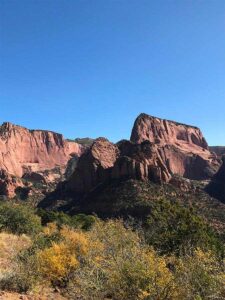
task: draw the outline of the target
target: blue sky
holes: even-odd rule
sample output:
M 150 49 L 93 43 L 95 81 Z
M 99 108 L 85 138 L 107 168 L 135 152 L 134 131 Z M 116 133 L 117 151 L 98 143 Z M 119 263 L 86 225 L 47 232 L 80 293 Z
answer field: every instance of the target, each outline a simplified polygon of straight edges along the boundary
M 8 121 L 34 129 L 47 129 L 63 133 L 67 138 L 104 136 L 114 141 L 129 137 L 133 123 L 137 115 L 142 112 L 160 117 L 200 126 L 210 145 L 225 145 L 225 0 L 192 0 L 74 0 L 0 0 L 0 122 Z

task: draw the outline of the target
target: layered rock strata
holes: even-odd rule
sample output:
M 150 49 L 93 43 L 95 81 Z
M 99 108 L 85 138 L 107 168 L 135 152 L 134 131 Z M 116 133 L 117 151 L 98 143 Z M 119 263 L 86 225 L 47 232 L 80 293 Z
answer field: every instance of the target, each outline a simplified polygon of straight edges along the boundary
M 4 169 L 9 173 L 14 175 L 20 177 L 25 173 L 29 171 L 39 171 L 41 170 L 52 169 L 57 166 L 65 166 L 72 152 L 81 155 L 83 147 L 75 142 L 70 142 L 64 139 L 62 135 L 54 132 L 42 130 L 30 130 L 26 128 L 8 123 L 3 123 L 0 127 L 0 169 Z

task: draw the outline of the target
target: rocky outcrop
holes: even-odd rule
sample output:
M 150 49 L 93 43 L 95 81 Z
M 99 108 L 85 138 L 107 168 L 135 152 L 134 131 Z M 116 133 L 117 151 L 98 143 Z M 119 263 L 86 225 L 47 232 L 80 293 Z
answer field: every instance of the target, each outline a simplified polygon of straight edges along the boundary
M 150 180 L 156 182 L 168 182 L 171 177 L 166 165 L 164 163 L 160 153 L 155 145 L 147 141 L 140 144 L 135 144 L 129 141 L 124 140 L 115 145 L 104 138 L 97 138 L 90 148 L 79 158 L 74 173 L 69 177 L 66 188 L 74 193 L 84 194 L 89 192 L 100 184 L 111 180 L 136 179 L 145 181 Z
M 216 174 L 215 174 L 210 182 L 207 186 L 206 189 L 206 193 L 207 191 L 209 195 L 225 203 L 225 156 L 223 156 L 222 160 L 223 162 L 220 168 Z
M 210 152 L 206 141 L 198 128 L 152 117 L 142 113 L 136 120 L 131 135 L 131 141 L 123 140 L 116 144 L 110 142 L 104 138 L 100 138 L 94 141 L 91 147 L 77 160 L 73 164 L 72 175 L 67 177 L 66 188 L 74 193 L 83 194 L 88 193 L 102 183 L 113 180 L 130 179 L 136 179 L 144 181 L 149 180 L 155 182 L 169 182 L 175 174 L 191 179 L 206 179 L 211 177 L 217 170 L 219 166 L 219 161 L 216 155 Z
M 197 127 L 187 125 L 172 121 L 162 119 L 145 114 L 141 113 L 136 119 L 132 130 L 131 137 L 131 141 L 138 143 L 148 140 L 153 143 L 163 145 L 175 145 L 183 150 L 190 151 L 198 151 L 199 153 L 199 148 L 208 150 L 208 146 L 206 141 L 201 132 Z
M 60 183 L 55 191 L 47 196 L 38 206 L 47 208 L 52 207 L 71 211 L 72 206 L 75 212 L 82 211 L 87 211 L 87 205 L 90 205 L 90 212 L 96 206 L 94 202 L 95 197 L 99 198 L 101 191 L 107 190 L 107 186 L 120 184 L 122 182 L 133 181 L 143 183 L 160 183 L 162 187 L 166 183 L 171 183 L 170 187 L 176 187 L 180 190 L 188 193 L 197 189 L 192 183 L 190 179 L 208 179 L 213 176 L 220 166 L 220 161 L 215 154 L 210 152 L 207 144 L 201 132 L 198 128 L 141 114 L 136 120 L 132 131 L 131 140 L 123 140 L 114 144 L 104 138 L 99 138 L 93 141 L 92 145 L 78 158 L 75 156 L 69 162 L 66 174 L 66 181 Z M 98 206 L 102 208 L 106 204 L 99 202 Z
M 20 187 L 23 187 L 24 185 L 21 179 L 18 178 L 9 174 L 4 170 L 0 170 L 0 195 L 4 195 L 10 198 L 14 197 L 16 194 L 16 189 Z
M 41 170 L 52 169 L 57 166 L 65 166 L 70 157 L 70 153 L 75 153 L 79 156 L 83 152 L 83 147 L 77 143 L 65 140 L 61 134 L 43 130 L 29 130 L 23 127 L 11 124 L 7 122 L 2 124 L 0 127 L 0 168 L 15 176 L 22 177 L 24 173 L 31 172 L 36 172 Z
M 82 193 L 89 192 L 90 190 L 101 182 L 105 181 L 109 178 L 111 170 L 115 162 L 119 155 L 118 147 L 104 138 L 97 138 L 94 142 L 90 148 L 81 156 L 77 163 L 76 168 L 74 172 L 71 176 L 68 181 L 67 188 L 72 191 L 78 193 Z
M 168 167 L 168 171 L 173 174 L 177 174 L 184 177 L 198 180 L 210 178 L 218 170 L 220 163 L 215 153 L 210 152 L 208 145 L 200 130 L 196 127 L 182 124 L 172 121 L 165 120 L 144 114 L 140 114 L 136 120 L 133 127 L 131 137 L 132 142 L 139 144 L 147 140 L 156 145 L 163 159 L 164 164 Z
M 120 157 L 116 162 L 113 168 L 112 173 L 112 177 L 118 179 L 122 177 L 125 177 L 142 180 L 151 180 L 155 182 L 168 182 L 171 176 L 166 166 L 163 161 L 161 154 L 156 146 L 148 141 L 145 141 L 140 144 L 135 144 L 130 141 L 123 140 L 117 144 L 120 151 Z

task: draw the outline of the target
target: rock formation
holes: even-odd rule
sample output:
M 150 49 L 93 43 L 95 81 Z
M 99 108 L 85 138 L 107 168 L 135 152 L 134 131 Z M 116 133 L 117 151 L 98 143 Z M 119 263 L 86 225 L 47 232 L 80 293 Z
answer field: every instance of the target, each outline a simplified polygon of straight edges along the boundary
M 131 137 L 131 141 L 138 144 L 146 140 L 147 140 L 157 145 L 165 164 L 166 164 L 170 173 L 180 175 L 192 179 L 200 180 L 209 178 L 218 170 L 220 163 L 215 153 L 210 152 L 208 145 L 200 130 L 196 127 L 191 126 L 150 116 L 145 114 L 140 114 L 136 120 L 133 127 Z
M 219 166 L 219 161 L 216 155 L 210 152 L 206 141 L 198 128 L 149 116 L 145 114 L 141 114 L 135 121 L 131 136 L 131 141 L 124 140 L 114 144 L 103 138 L 96 139 L 92 145 L 76 162 L 72 175 L 68 178 L 67 189 L 75 193 L 84 194 L 89 192 L 100 184 L 111 180 L 128 179 L 149 180 L 155 182 L 169 182 L 175 174 L 191 179 L 208 179 L 215 173 Z
M 15 195 L 15 189 L 21 185 L 20 177 L 34 182 L 42 179 L 43 182 L 52 182 L 60 179 L 68 161 L 72 155 L 80 156 L 85 147 L 77 143 L 65 140 L 61 134 L 43 130 L 29 130 L 23 127 L 6 122 L 0 126 L 0 170 L 1 174 L 0 183 L 0 194 L 12 197 Z M 58 167 L 61 171 L 54 172 Z
M 68 189 L 74 192 L 79 193 L 84 193 L 89 191 L 93 188 L 98 184 L 108 179 L 110 175 L 110 172 L 115 162 L 119 155 L 118 147 L 104 138 L 97 138 L 94 142 L 90 148 L 78 159 L 77 165 L 74 172 L 71 176 L 68 181 Z
M 216 174 L 213 177 L 209 184 L 207 185 L 206 190 L 209 194 L 211 196 L 225 203 L 225 156 L 223 156 L 222 160 L 223 162 L 220 168 Z
M 71 153 L 75 153 L 79 155 L 82 153 L 82 146 L 74 142 L 69 142 L 60 134 L 49 131 L 39 130 L 29 130 L 23 127 L 11 124 L 12 123 L 3 123 L 0 127 L 0 169 L 6 170 L 10 174 L 20 177 L 25 173 L 31 171 L 37 171 L 51 169 L 57 166 L 65 166 L 69 158 Z
M 104 138 L 99 138 L 93 141 L 92 145 L 78 158 L 73 159 L 69 162 L 67 170 L 68 170 L 66 181 L 60 183 L 55 191 L 47 196 L 38 206 L 47 208 L 52 207 L 64 209 L 63 210 L 75 212 L 80 211 L 91 212 L 96 211 L 95 199 L 98 199 L 98 205 L 99 209 L 108 205 L 100 202 L 102 191 L 106 191 L 108 186 L 115 185 L 115 187 L 122 182 L 127 182 L 152 183 L 171 183 L 170 187 L 173 186 L 184 192 L 191 192 L 195 190 L 194 185 L 192 185 L 191 179 L 201 180 L 208 179 L 213 176 L 220 166 L 221 162 L 217 157 L 215 153 L 211 153 L 205 140 L 201 132 L 198 128 L 141 114 L 135 121 L 131 136 L 131 141 L 123 140 L 114 144 Z
M 18 178 L 9 174 L 4 170 L 0 170 L 0 195 L 4 195 L 10 198 L 14 197 L 16 194 L 16 189 L 19 187 L 23 187 L 24 185 L 21 179 Z
M 150 180 L 154 182 L 167 182 L 170 180 L 171 176 L 164 162 L 160 152 L 155 145 L 147 141 L 137 144 L 124 140 L 115 145 L 104 138 L 97 138 L 92 145 L 79 159 L 73 174 L 69 178 L 67 184 L 67 189 L 73 192 L 73 193 L 84 194 L 89 192 L 97 186 L 102 183 L 113 180 L 136 179 L 145 181 Z

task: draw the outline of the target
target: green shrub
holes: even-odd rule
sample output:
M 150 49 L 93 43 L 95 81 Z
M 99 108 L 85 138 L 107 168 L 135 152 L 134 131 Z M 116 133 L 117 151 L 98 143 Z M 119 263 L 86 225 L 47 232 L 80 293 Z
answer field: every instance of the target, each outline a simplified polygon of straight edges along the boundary
M 195 249 L 199 247 L 205 250 L 212 249 L 222 256 L 224 251 L 223 244 L 203 218 L 194 213 L 192 209 L 186 208 L 177 203 L 172 203 L 165 200 L 155 201 L 155 202 L 150 215 L 148 216 L 144 226 L 145 235 L 147 242 L 155 247 L 159 252 L 166 254 L 176 253 L 177 254 L 183 254 L 191 249 Z
M 62 227 L 62 225 L 67 225 L 74 228 L 79 228 L 85 230 L 89 230 L 96 220 L 96 217 L 91 215 L 79 214 L 72 216 L 69 215 L 63 212 L 53 211 L 47 211 L 42 209 L 38 209 L 38 214 L 41 218 L 42 222 L 43 225 L 54 222 L 60 227 Z
M 188 300 L 191 299 L 201 300 L 206 299 L 225 299 L 225 286 L 224 284 L 225 280 L 224 263 L 218 261 L 217 257 L 214 255 L 212 251 L 203 251 L 198 248 L 192 254 L 178 259 L 176 263 L 175 270 L 175 280 L 177 285 L 180 289 L 180 299 Z
M 54 222 L 59 226 L 65 225 L 69 225 L 71 222 L 71 217 L 63 212 L 53 211 L 49 211 L 42 209 L 38 209 L 37 213 L 41 218 L 42 225 L 45 226 L 46 224 Z
M 88 230 L 93 226 L 97 219 L 95 216 L 82 214 L 78 214 L 71 217 L 71 223 L 74 228 L 79 228 L 83 230 Z
M 37 216 L 32 208 L 26 205 L 17 204 L 9 203 L 1 203 L 0 206 L 0 230 L 8 231 L 15 234 L 35 234 L 41 231 L 42 227 L 41 225 L 41 221 L 40 217 Z

